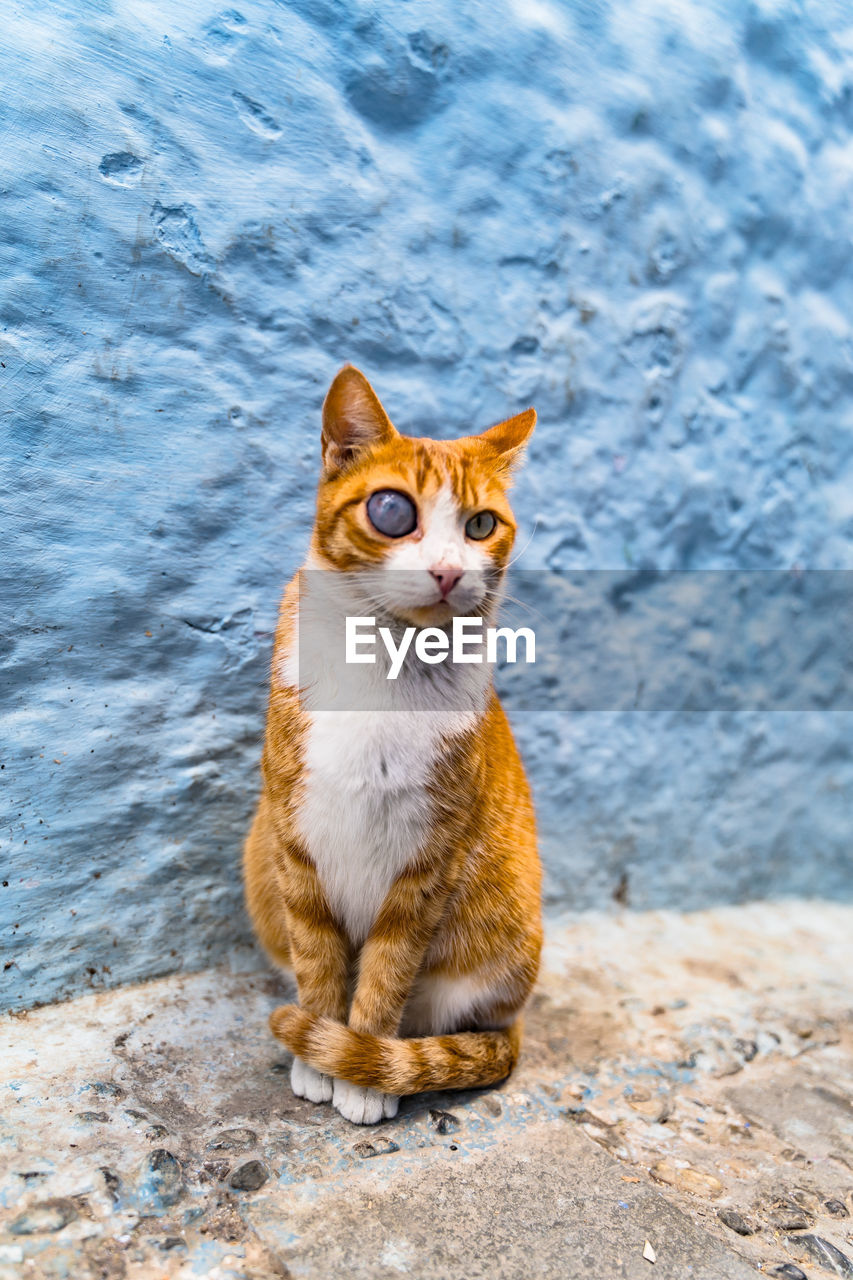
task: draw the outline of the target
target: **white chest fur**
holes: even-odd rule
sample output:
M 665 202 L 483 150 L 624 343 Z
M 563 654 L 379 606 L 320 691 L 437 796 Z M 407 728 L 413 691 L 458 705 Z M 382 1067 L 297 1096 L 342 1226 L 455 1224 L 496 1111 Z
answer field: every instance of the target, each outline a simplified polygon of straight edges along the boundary
M 301 689 L 301 701 L 310 721 L 304 757 L 304 797 L 295 820 L 316 868 L 330 906 L 356 946 L 364 941 L 393 882 L 424 847 L 431 831 L 432 807 L 428 787 L 448 737 L 469 730 L 484 713 L 491 677 L 486 665 L 449 666 L 442 687 L 429 674 L 437 669 L 417 665 L 391 682 L 380 664 L 343 664 L 333 638 L 343 634 L 340 621 L 345 614 L 362 612 L 349 607 L 346 582 L 340 583 L 334 574 L 313 572 L 303 587 L 298 625 L 305 661 L 300 663 L 297 647 L 283 654 L 276 676 L 284 686 Z M 329 709 L 347 704 L 372 710 Z
M 305 759 L 306 771 L 304 799 L 296 820 L 332 909 L 356 945 L 362 944 L 394 880 L 423 847 L 429 831 L 431 808 L 427 787 L 440 747 L 439 727 L 431 713 L 384 711 L 317 711 L 312 714 Z

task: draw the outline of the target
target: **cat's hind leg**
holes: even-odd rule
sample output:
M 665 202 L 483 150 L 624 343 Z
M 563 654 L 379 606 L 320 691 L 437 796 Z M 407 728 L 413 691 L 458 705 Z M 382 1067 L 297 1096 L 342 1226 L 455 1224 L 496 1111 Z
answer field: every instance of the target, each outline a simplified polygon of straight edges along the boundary
M 272 961 L 281 968 L 291 969 L 291 951 L 282 892 L 276 865 L 276 851 L 277 839 L 272 823 L 268 796 L 262 793 L 244 850 L 243 866 L 247 905 L 257 936 Z
M 248 906 L 258 936 L 271 959 L 278 967 L 289 970 L 292 966 L 291 951 L 281 887 L 278 876 L 275 853 L 276 837 L 270 817 L 268 798 L 263 794 L 246 845 L 244 856 L 244 871 Z M 332 1098 L 333 1079 L 295 1056 L 292 1066 L 290 1081 L 293 1095 L 315 1103 L 329 1102 Z

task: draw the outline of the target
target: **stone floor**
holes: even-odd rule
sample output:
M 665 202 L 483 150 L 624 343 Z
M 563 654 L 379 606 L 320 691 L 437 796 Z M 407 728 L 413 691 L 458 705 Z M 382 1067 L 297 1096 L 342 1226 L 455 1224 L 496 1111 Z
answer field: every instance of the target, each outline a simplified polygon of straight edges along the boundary
M 286 983 L 270 975 L 216 970 L 90 996 L 1 1021 L 0 1277 L 117 1278 L 415 1277 L 461 1279 L 745 1277 L 853 1276 L 853 907 L 790 902 L 721 909 L 685 916 L 664 912 L 573 918 L 552 927 L 539 990 L 528 1015 L 525 1053 L 516 1074 L 499 1089 L 409 1099 L 396 1119 L 373 1129 L 356 1129 L 329 1108 L 295 1100 L 288 1089 L 288 1057 L 266 1032 L 267 1011 L 288 994 Z

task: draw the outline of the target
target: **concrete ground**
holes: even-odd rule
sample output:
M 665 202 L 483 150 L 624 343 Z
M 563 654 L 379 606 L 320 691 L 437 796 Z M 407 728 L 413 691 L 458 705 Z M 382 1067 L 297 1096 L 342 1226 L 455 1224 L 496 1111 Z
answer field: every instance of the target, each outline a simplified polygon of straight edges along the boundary
M 288 1086 L 288 1056 L 266 1031 L 267 1011 L 291 993 L 274 975 L 213 970 L 87 997 L 3 1019 L 0 1130 L 0 1277 L 187 1278 L 345 1277 L 506 1278 L 749 1278 L 756 1270 L 787 1279 L 853 1275 L 853 907 L 787 902 L 680 915 L 663 912 L 575 918 L 552 928 L 520 1068 L 500 1089 L 410 1098 L 397 1118 L 372 1129 L 356 1129 L 330 1109 L 293 1099 Z

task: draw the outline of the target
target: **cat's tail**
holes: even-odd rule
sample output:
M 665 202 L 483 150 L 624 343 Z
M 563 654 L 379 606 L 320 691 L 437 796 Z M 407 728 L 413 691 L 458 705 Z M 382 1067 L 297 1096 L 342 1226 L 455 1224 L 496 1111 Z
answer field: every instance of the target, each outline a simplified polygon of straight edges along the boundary
M 520 1018 L 506 1030 L 466 1032 L 409 1039 L 377 1036 L 356 1031 L 329 1018 L 302 1010 L 294 1005 L 283 1005 L 270 1015 L 270 1029 L 293 1053 L 322 1073 L 365 1087 L 371 1087 L 393 1095 L 409 1095 L 424 1091 L 480 1087 L 498 1082 L 511 1072 L 519 1056 L 522 1028 Z

